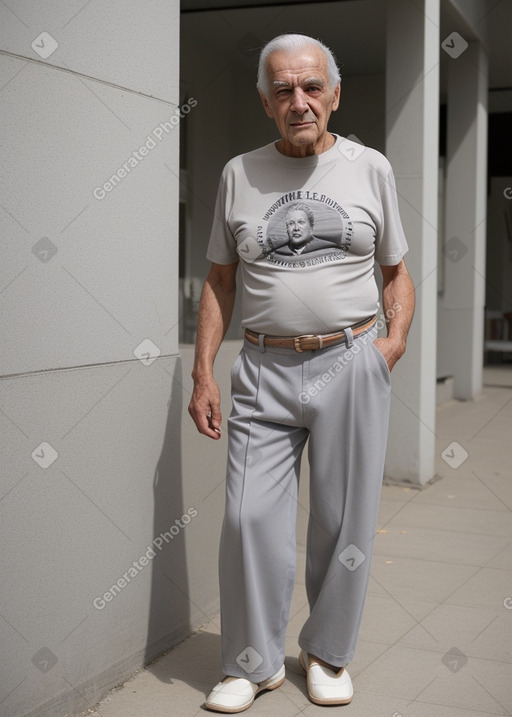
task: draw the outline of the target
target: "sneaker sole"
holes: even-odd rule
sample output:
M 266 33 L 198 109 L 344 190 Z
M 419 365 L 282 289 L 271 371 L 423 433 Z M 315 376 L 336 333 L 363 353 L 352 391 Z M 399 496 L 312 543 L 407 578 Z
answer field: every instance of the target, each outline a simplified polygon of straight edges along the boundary
M 271 691 L 283 685 L 285 681 L 285 675 L 276 682 L 269 684 L 263 687 L 259 687 L 254 696 L 248 703 L 239 707 L 224 707 L 213 703 L 205 702 L 204 705 L 207 709 L 226 714 L 236 714 L 245 711 L 250 708 L 253 704 L 257 695 L 265 691 Z

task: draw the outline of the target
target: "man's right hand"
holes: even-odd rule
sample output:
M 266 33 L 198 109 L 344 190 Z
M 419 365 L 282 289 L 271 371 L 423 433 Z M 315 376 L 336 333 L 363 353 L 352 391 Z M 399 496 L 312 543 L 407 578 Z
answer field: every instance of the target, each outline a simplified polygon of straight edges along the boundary
M 221 435 L 220 391 L 213 374 L 214 360 L 228 327 L 232 315 L 236 291 L 236 281 L 237 261 L 228 265 L 212 264 L 204 285 L 201 297 L 197 325 L 197 334 L 193 373 L 194 388 L 188 410 L 199 432 L 213 439 L 219 439 Z
M 194 421 L 199 432 L 215 440 L 221 438 L 221 431 L 220 429 L 222 417 L 220 407 L 220 391 L 218 385 L 213 377 L 206 379 L 196 380 L 194 384 L 194 388 L 188 409 L 189 413 Z

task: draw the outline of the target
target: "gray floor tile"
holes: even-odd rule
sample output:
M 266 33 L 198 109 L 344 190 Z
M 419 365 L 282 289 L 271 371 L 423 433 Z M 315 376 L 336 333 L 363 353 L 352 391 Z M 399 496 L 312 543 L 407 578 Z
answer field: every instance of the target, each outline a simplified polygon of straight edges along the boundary
M 426 689 L 435 676 L 441 664 L 441 654 L 424 650 L 416 650 L 397 646 L 393 646 L 388 649 L 375 661 L 359 675 L 355 681 L 361 690 L 384 695 L 392 695 L 398 699 L 405 700 L 413 700 Z
M 488 563 L 487 567 L 494 568 L 499 568 L 507 570 L 512 570 L 512 542 L 509 542 L 506 547 L 495 556 L 495 558 Z
M 512 677 L 512 665 L 486 661 L 454 655 L 448 655 L 443 658 L 444 662 L 438 669 L 434 679 L 420 696 L 423 701 L 466 709 L 478 710 L 485 714 L 509 714 L 512 707 L 512 692 L 510 688 Z
M 438 407 L 436 432 L 439 437 L 439 454 L 452 441 L 458 441 L 468 450 L 465 444 L 471 441 L 476 437 L 486 438 L 510 420 L 512 416 L 511 392 L 497 387 L 485 387 L 482 393 L 476 400 L 466 403 L 462 410 L 459 402 L 451 401 Z
M 347 668 L 353 681 L 357 676 L 365 671 L 367 667 L 374 663 L 382 655 L 389 649 L 389 645 L 372 641 L 361 637 L 358 641 L 354 658 Z M 364 635 L 364 631 L 360 634 Z
M 491 568 L 482 568 L 477 572 L 463 585 L 449 596 L 446 601 L 447 603 L 465 606 L 471 606 L 482 607 L 491 606 L 497 609 L 503 609 L 504 613 L 510 614 L 512 611 L 506 609 L 504 601 L 512 598 L 512 578 L 509 571 Z
M 510 542 L 509 538 L 501 536 L 474 535 L 446 530 L 436 530 L 412 526 L 403 527 L 393 526 L 388 526 L 384 533 L 381 529 L 374 540 L 374 555 L 386 555 L 390 557 L 409 557 L 424 560 L 435 560 L 464 565 L 485 566 L 505 549 Z
M 379 513 L 377 525 L 377 530 L 385 529 L 392 521 L 399 520 L 401 514 L 411 502 L 413 502 L 420 493 L 419 491 L 413 491 L 409 496 L 408 501 L 397 501 L 385 498 L 381 498 L 379 509 Z
M 378 554 L 373 557 L 372 566 L 372 577 L 386 592 L 391 597 L 400 600 L 406 598 L 414 598 L 441 602 L 466 582 L 479 569 L 472 566 L 463 566 L 429 560 L 423 560 L 406 557 L 394 557 Z
M 327 707 L 311 705 L 302 713 L 301 717 L 391 717 L 400 715 L 405 708 L 407 702 L 396 698 L 391 695 L 385 694 L 371 694 L 359 691 L 356 691 L 353 699 L 349 706 Z M 403 717 L 407 714 L 403 711 Z
M 482 510 L 478 508 L 463 508 L 449 507 L 437 505 L 430 507 L 415 501 L 401 511 L 399 516 L 391 521 L 389 525 L 413 526 L 436 529 L 467 533 L 467 534 L 505 536 L 512 539 L 512 512 L 505 510 Z
M 394 717 L 494 717 L 497 715 L 505 715 L 506 713 L 502 711 L 475 711 L 472 709 L 459 708 L 454 706 L 449 706 L 427 703 L 417 700 L 407 705 L 405 710 Z
M 387 595 L 368 595 L 367 597 L 360 631 L 370 640 L 388 646 L 394 644 L 416 627 L 419 621 L 408 609 L 406 605 Z
M 388 484 L 383 484 L 381 492 L 381 501 L 393 501 L 393 502 L 405 504 L 418 495 L 422 493 L 422 490 L 413 486 L 409 486 Z
M 512 660 L 512 632 L 510 616 L 501 606 L 500 611 L 487 608 L 463 607 L 459 605 L 444 604 L 435 608 L 405 635 L 398 640 L 398 645 L 447 653 L 455 645 L 467 656 L 476 657 L 506 662 Z
M 465 475 L 458 474 L 454 471 L 428 487 L 418 495 L 416 503 L 421 504 L 434 504 L 449 507 L 473 508 L 499 510 L 509 510 L 500 495 L 500 490 L 508 494 L 503 498 L 508 497 L 509 480 L 505 481 L 502 477 L 489 475 L 480 476 L 475 472 Z
M 392 694 L 397 700 L 407 700 L 413 703 L 427 703 L 448 708 L 460 708 L 475 711 L 479 714 L 507 714 L 511 697 L 506 694 L 510 680 L 512 665 L 474 659 L 455 651 L 444 653 L 430 653 L 424 650 L 412 650 L 396 646 L 388 651 L 364 673 L 368 684 L 368 690 L 387 695 Z M 409 717 L 411 704 L 404 711 L 404 715 Z M 364 684 L 360 690 L 365 691 Z

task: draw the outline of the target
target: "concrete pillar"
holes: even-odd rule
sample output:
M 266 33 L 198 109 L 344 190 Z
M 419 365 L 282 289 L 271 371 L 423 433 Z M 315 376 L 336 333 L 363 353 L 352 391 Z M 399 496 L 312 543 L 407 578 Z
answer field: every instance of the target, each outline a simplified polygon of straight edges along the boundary
M 448 123 L 447 140 L 445 238 L 442 258 L 445 271 L 444 290 L 441 299 L 439 336 L 443 354 L 443 373 L 454 376 L 454 397 L 460 399 L 474 399 L 481 390 L 482 382 L 485 288 L 486 195 L 487 167 L 487 103 L 488 81 L 487 57 L 479 42 L 470 42 L 466 50 L 459 56 L 448 60 Z
M 386 153 L 395 171 L 401 216 L 410 249 L 405 258 L 416 288 L 416 312 L 409 338 L 407 353 L 393 370 L 393 392 L 390 429 L 385 475 L 392 480 L 423 485 L 434 476 L 436 361 L 436 309 L 438 140 L 439 84 L 439 36 L 440 0 L 425 0 L 413 3 L 409 0 L 388 0 L 386 79 Z

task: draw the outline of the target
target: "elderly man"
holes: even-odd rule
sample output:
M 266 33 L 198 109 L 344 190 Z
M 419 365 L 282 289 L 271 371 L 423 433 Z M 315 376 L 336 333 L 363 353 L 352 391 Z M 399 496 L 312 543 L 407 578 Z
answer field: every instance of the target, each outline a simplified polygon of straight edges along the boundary
M 414 289 L 403 260 L 407 247 L 398 212 L 393 173 L 387 160 L 378 152 L 327 131 L 330 114 L 339 107 L 340 75 L 332 54 L 321 42 L 302 35 L 281 35 L 265 45 L 260 57 L 258 87 L 266 114 L 276 122 L 280 140 L 231 160 L 223 171 L 207 255 L 212 264 L 203 289 L 198 322 L 193 395 L 188 409 L 201 433 L 215 440 L 221 437 L 220 395 L 213 373 L 214 360 L 231 318 L 236 289 L 235 274 L 240 258 L 243 305 L 244 345 L 231 370 L 233 407 L 228 422 L 228 458 L 225 513 L 219 559 L 223 667 L 226 677 L 212 690 L 204 706 L 217 712 L 236 713 L 249 708 L 258 692 L 275 689 L 284 682 L 285 637 L 295 574 L 295 526 L 300 459 L 307 439 L 310 470 L 310 510 L 307 541 L 306 587 L 310 611 L 299 637 L 299 662 L 306 673 L 309 698 L 316 704 L 346 704 L 352 700 L 353 687 L 346 668 L 354 653 L 366 594 L 385 457 L 391 387 L 390 371 L 404 352 L 414 305 Z M 268 238 L 285 227 L 288 208 L 296 203 L 307 205 L 315 218 L 315 238 L 327 240 L 323 250 L 289 256 L 268 251 Z M 377 261 L 383 276 L 382 302 L 387 321 L 387 337 L 377 338 L 378 289 L 373 272 Z

